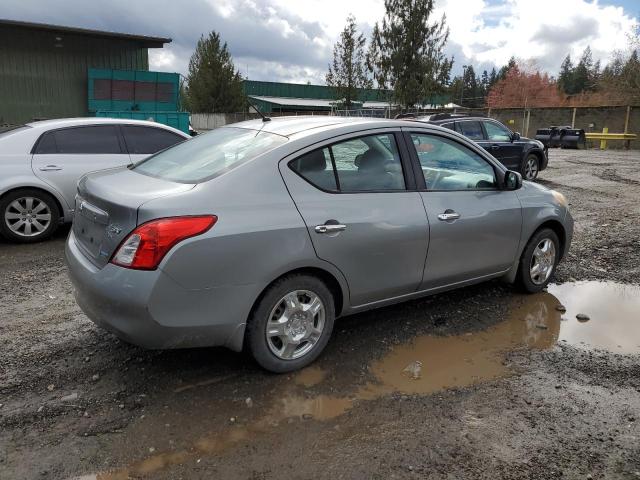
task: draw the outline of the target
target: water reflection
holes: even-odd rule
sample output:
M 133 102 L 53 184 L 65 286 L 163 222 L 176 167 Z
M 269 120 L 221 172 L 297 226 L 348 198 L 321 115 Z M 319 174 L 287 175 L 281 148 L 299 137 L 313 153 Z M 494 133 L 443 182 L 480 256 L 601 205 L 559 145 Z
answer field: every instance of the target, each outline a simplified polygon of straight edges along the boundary
M 567 283 L 559 285 L 549 285 L 549 292 L 559 298 L 568 311 L 562 316 L 568 320 L 562 323 L 559 340 L 575 345 L 581 345 L 586 347 L 610 350 L 615 353 L 627 354 L 640 353 L 640 286 L 622 284 L 611 282 L 592 282 Z M 578 321 L 576 317 L 580 312 L 589 316 L 589 321 L 583 322 Z

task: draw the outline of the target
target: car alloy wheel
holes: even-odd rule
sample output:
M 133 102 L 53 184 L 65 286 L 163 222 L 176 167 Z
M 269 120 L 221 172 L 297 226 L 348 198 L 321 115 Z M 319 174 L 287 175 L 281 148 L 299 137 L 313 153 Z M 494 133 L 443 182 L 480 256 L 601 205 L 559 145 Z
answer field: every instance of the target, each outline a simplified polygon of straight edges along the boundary
M 554 242 L 548 238 L 544 238 L 536 245 L 532 256 L 529 270 L 531 281 L 537 285 L 542 285 L 548 280 L 555 266 L 556 254 L 556 250 Z
M 276 304 L 271 311 L 266 326 L 265 333 L 268 347 L 275 356 L 283 360 L 293 360 L 303 357 L 312 350 L 321 337 L 325 324 L 325 307 L 319 295 L 309 290 L 295 290 L 283 296 Z
M 539 171 L 538 158 L 534 155 L 529 155 L 526 162 L 524 172 L 524 176 L 525 180 L 531 181 L 536 179 Z
M 52 213 L 49 206 L 45 202 L 38 198 L 30 196 L 18 197 L 6 206 L 4 214 L 4 221 L 9 230 L 14 234 L 20 237 L 35 237 L 40 235 L 48 229 L 52 220 Z

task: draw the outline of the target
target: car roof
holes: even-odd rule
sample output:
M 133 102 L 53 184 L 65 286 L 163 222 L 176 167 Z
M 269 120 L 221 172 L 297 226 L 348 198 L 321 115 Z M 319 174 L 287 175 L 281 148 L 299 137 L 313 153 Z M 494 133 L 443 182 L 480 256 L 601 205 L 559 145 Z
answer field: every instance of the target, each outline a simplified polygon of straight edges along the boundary
M 414 120 L 425 122 L 428 122 L 436 124 L 444 123 L 448 123 L 458 121 L 473 121 L 496 120 L 483 116 L 475 116 L 463 115 L 457 116 L 453 115 L 447 118 L 442 118 L 431 120 L 430 116 L 426 116 L 418 117 Z
M 415 122 L 392 119 L 357 117 L 345 117 L 337 116 L 319 115 L 317 116 L 296 116 L 274 117 L 269 121 L 265 122 L 260 119 L 256 119 L 227 125 L 223 128 L 236 127 L 263 131 L 289 137 L 294 135 L 298 136 L 302 136 L 313 133 L 319 129 L 328 130 L 334 130 L 342 129 L 346 126 L 353 126 L 355 131 L 358 127 L 382 128 L 389 127 L 397 128 L 403 126 L 408 127 L 415 126 Z
M 52 129 L 86 125 L 115 124 L 125 124 L 143 126 L 147 126 L 165 129 L 178 134 L 186 138 L 188 135 L 181 131 L 167 125 L 153 121 L 117 118 L 95 117 L 80 117 L 76 118 L 66 118 L 45 120 L 30 122 L 25 125 L 43 131 Z

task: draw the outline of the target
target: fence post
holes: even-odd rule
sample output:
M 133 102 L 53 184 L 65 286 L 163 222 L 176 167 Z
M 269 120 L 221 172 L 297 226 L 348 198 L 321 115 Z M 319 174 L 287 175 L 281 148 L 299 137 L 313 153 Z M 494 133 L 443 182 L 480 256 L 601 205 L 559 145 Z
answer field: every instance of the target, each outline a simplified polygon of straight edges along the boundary
M 629 123 L 631 110 L 631 106 L 629 105 L 628 105 L 626 110 L 626 114 L 624 128 L 624 133 L 627 134 L 628 132 Z M 625 140 L 624 145 L 625 149 L 629 150 L 630 146 L 630 140 Z
M 605 140 L 601 140 L 600 145 L 600 150 L 605 150 L 607 145 L 607 141 Z M 604 127 L 602 133 L 604 134 L 608 133 L 608 127 Z
M 572 120 L 571 127 L 572 129 L 575 128 L 575 121 L 577 108 L 575 106 L 573 109 L 572 116 Z
M 525 137 L 528 137 L 528 132 L 530 124 L 530 117 L 531 109 L 527 110 L 526 124 L 526 128 L 524 134 Z

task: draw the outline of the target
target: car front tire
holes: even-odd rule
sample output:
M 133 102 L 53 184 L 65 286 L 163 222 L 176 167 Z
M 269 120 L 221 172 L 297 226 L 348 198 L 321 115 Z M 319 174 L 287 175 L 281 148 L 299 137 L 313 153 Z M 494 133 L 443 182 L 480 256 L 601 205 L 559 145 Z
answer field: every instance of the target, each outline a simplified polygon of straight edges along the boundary
M 267 370 L 276 373 L 283 373 L 298 370 L 310 364 L 322 353 L 330 338 L 335 320 L 334 298 L 327 286 L 319 279 L 313 276 L 301 274 L 294 274 L 283 277 L 272 284 L 264 293 L 254 308 L 248 322 L 246 335 L 247 345 L 252 355 L 258 364 Z
M 545 288 L 552 278 L 560 258 L 560 243 L 557 234 L 552 230 L 548 228 L 544 228 L 535 233 L 529 241 L 523 253 L 520 261 L 517 280 L 519 285 L 527 292 L 532 293 L 540 292 Z
M 0 233 L 9 240 L 21 243 L 30 243 L 39 241 L 49 238 L 58 227 L 60 215 L 56 202 L 50 194 L 36 189 L 21 189 L 9 193 L 0 200 Z
M 526 158 L 522 168 L 522 175 L 524 180 L 533 181 L 537 178 L 540 168 L 540 161 L 537 155 L 533 154 L 529 154 Z

